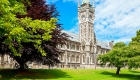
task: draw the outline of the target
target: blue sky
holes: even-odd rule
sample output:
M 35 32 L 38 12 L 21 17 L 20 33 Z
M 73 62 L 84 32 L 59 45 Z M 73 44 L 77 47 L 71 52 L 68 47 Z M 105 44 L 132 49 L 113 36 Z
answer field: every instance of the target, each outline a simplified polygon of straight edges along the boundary
M 116 42 L 122 41 L 127 43 L 131 41 L 131 38 L 135 36 L 138 29 L 140 29 L 140 0 L 94 0 L 95 12 L 94 29 L 97 39 L 101 41 L 109 41 L 113 40 Z M 57 10 L 59 11 L 60 15 L 59 19 L 61 20 L 59 22 L 63 24 L 63 26 L 61 27 L 65 28 L 63 29 L 74 33 L 78 33 L 78 29 L 77 8 L 78 0 L 46 0 L 50 3 L 52 3 L 56 4 Z M 80 2 L 83 0 L 79 0 Z M 92 3 L 93 0 L 91 0 Z

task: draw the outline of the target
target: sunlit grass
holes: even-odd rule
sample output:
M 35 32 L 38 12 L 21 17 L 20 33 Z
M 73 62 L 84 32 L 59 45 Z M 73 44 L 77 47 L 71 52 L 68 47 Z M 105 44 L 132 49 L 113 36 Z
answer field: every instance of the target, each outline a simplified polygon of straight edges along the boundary
M 46 69 L 33 69 L 25 71 L 12 70 L 8 69 L 2 69 L 4 70 L 0 70 L 0 79 L 24 79 L 22 80 L 31 79 L 35 79 L 52 80 L 140 80 L 140 70 L 134 70 L 130 71 L 126 69 L 121 70 L 120 75 L 117 75 L 115 74 L 116 70 L 114 69 L 96 69 L 98 70 L 90 69 L 50 69 L 52 70 Z

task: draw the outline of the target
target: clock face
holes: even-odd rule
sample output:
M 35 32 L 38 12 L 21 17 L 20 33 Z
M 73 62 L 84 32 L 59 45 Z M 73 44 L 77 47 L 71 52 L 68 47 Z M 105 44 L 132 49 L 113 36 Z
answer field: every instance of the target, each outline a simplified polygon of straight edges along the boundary
M 81 18 L 82 20 L 86 20 L 86 18 L 84 14 Z
M 92 20 L 92 16 L 90 14 L 88 18 L 90 20 Z

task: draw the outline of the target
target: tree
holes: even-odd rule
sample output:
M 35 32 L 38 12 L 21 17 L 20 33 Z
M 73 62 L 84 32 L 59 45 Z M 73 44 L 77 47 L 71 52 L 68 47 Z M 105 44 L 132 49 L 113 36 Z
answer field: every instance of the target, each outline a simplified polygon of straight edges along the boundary
M 139 68 L 140 66 L 140 30 L 138 30 L 136 34 L 136 37 L 133 37 L 131 42 L 129 44 L 129 48 L 127 54 L 128 58 L 129 57 L 128 61 L 128 65 L 129 69 L 135 68 Z
M 46 56 L 41 56 L 40 54 L 36 55 L 34 53 L 36 52 L 33 52 L 29 55 L 33 55 L 29 58 L 31 60 L 27 60 L 31 62 L 34 61 L 38 63 L 41 63 L 46 64 L 50 66 L 53 66 L 61 61 L 58 60 L 58 56 L 59 56 L 61 52 L 57 47 L 58 44 L 64 44 L 65 42 L 66 40 L 67 42 L 68 36 L 68 35 L 64 33 L 60 32 L 62 31 L 61 24 L 57 23 L 56 24 L 56 28 L 52 31 L 51 36 L 52 34 L 52 38 L 49 40 L 43 40 L 42 44 L 41 45 L 43 49 L 47 54 Z M 59 14 L 56 8 L 55 9 L 55 5 L 51 4 L 45 4 L 45 1 L 43 0 L 30 0 L 30 6 L 28 3 L 24 3 L 25 6 L 27 10 L 27 14 L 25 15 L 23 15 L 17 14 L 18 19 L 19 18 L 30 17 L 34 20 L 42 20 L 47 21 L 51 19 L 53 16 L 53 18 L 57 18 L 59 15 Z M 29 52 L 27 52 L 23 53 L 27 55 L 24 55 L 24 57 L 29 56 L 27 53 Z M 26 46 L 29 44 L 26 44 L 25 46 L 26 50 L 27 48 Z M 34 48 L 32 47 L 29 48 L 34 50 Z M 16 57 L 15 59 L 17 60 Z M 21 58 L 24 59 L 26 58 Z
M 130 42 L 128 46 L 127 46 L 123 43 L 122 42 L 118 43 L 116 43 L 111 51 L 110 51 L 106 54 L 100 55 L 98 58 L 98 60 L 100 60 L 102 65 L 104 65 L 109 62 L 110 64 L 111 65 L 117 67 L 116 75 L 117 73 L 118 75 L 121 68 L 122 67 L 127 65 L 130 70 L 133 68 L 139 68 L 140 66 L 140 48 L 139 50 L 140 46 L 140 30 L 138 30 L 136 36 L 137 37 L 133 37 L 131 42 Z
M 28 56 L 25 57 L 24 54 L 25 53 L 30 54 L 34 52 L 35 52 L 36 55 L 46 56 L 46 52 L 41 45 L 42 45 L 43 42 L 49 40 L 52 36 L 51 37 L 52 30 L 56 28 L 56 24 L 57 20 L 56 18 L 51 18 L 47 21 L 39 20 L 34 20 L 30 18 L 27 17 L 23 18 L 17 18 L 16 15 L 17 13 L 22 14 L 26 14 L 25 9 L 23 4 L 24 0 L 7 0 L 3 1 L 0 1 L 0 50 L 1 48 L 0 53 L 3 54 L 8 54 L 15 59 L 16 58 L 17 58 L 16 60 L 19 64 L 20 65 L 20 69 L 24 69 L 25 68 L 24 64 L 28 61 L 24 58 L 28 57 Z M 24 47 L 26 46 L 27 48 Z
M 101 63 L 101 65 L 106 65 L 108 62 L 110 66 L 113 66 L 117 68 L 116 74 L 119 75 L 120 69 L 125 66 L 127 65 L 127 61 L 128 59 L 126 55 L 125 56 L 126 51 L 125 51 L 127 48 L 126 44 L 122 42 L 119 42 L 114 45 L 112 50 L 105 54 L 101 55 L 99 55 L 98 59 Z
M 140 43 L 140 30 L 138 30 L 136 34 L 136 35 L 137 36 L 132 38 L 132 42 L 134 42 L 135 41 Z

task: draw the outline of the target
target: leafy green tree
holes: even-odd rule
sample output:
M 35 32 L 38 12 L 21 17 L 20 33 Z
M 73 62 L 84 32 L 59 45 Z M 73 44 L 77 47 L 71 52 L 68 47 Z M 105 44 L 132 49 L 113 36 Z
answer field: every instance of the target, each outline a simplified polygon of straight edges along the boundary
M 37 52 L 43 56 L 47 56 L 45 55 L 47 54 L 41 46 L 43 40 L 48 40 L 53 36 L 49 35 L 53 32 L 51 31 L 56 28 L 56 24 L 57 20 L 56 18 L 51 18 L 51 19 L 47 21 L 37 20 L 32 20 L 32 19 L 27 17 L 25 18 L 20 18 L 20 19 L 16 17 L 16 13 L 25 14 L 27 14 L 26 13 L 23 2 L 25 0 L 1 0 L 0 3 L 0 43 L 1 48 L 0 53 L 3 54 L 7 53 L 8 54 L 12 56 L 20 56 L 20 58 L 23 54 L 22 55 L 22 50 L 24 47 L 24 43 L 28 43 L 32 43 L 35 50 Z M 24 64 L 26 63 L 19 62 L 20 66 L 20 69 L 24 69 Z M 27 44 L 29 45 L 31 44 Z
M 140 30 L 138 30 L 135 37 L 133 37 L 131 42 L 129 44 L 129 48 L 127 54 L 128 58 L 129 57 L 128 61 L 128 65 L 129 69 L 135 68 L 139 68 L 140 66 Z
M 140 43 L 140 30 L 138 30 L 136 34 L 136 35 L 137 36 L 132 38 L 132 42 L 134 42 L 135 41 Z
M 106 54 L 100 55 L 98 58 L 98 60 L 100 60 L 102 65 L 106 65 L 104 64 L 109 63 L 111 65 L 116 67 L 117 69 L 116 74 L 119 74 L 120 69 L 124 66 L 128 66 L 129 69 L 135 68 L 139 68 L 140 66 L 140 30 L 138 30 L 135 37 L 133 37 L 131 42 L 130 42 L 128 46 L 127 46 L 122 42 L 116 43 L 111 51 L 110 51 Z
M 99 55 L 98 59 L 101 63 L 101 65 L 103 65 L 110 64 L 108 65 L 113 66 L 117 68 L 116 74 L 119 75 L 120 69 L 125 66 L 127 65 L 127 59 L 128 59 L 125 54 L 126 53 L 125 49 L 127 49 L 127 48 L 126 44 L 122 42 L 119 42 L 114 45 L 112 50 L 105 54 L 103 54 Z
M 38 56 L 34 55 L 35 52 L 31 53 L 30 55 L 32 54 L 32 57 L 30 57 L 30 62 L 35 61 L 33 62 L 42 63 L 45 65 L 53 66 L 61 61 L 58 60 L 58 56 L 62 53 L 57 46 L 59 44 L 64 44 L 68 38 L 68 36 L 64 33 L 62 33 L 62 31 L 61 24 L 57 23 L 56 24 L 56 28 L 52 31 L 51 36 L 52 34 L 52 38 L 49 40 L 43 40 L 42 46 L 43 48 L 47 53 L 47 55 L 45 56 L 41 56 L 39 53 Z M 53 16 L 53 18 L 57 18 L 59 15 L 59 13 L 56 8 L 54 4 L 45 4 L 47 3 L 43 0 L 30 0 L 30 4 L 26 3 L 24 3 L 25 6 L 27 10 L 27 14 L 25 15 L 17 14 L 18 19 L 19 18 L 30 17 L 34 20 L 42 20 L 47 21 L 51 19 Z M 26 53 L 30 52 L 30 50 L 27 51 L 29 52 L 24 53 L 24 56 L 30 56 Z M 34 48 L 32 47 L 29 48 L 31 49 L 32 48 L 34 51 Z M 15 58 L 16 60 L 18 59 L 16 58 Z M 26 54 L 28 55 L 25 55 Z M 28 58 L 27 59 L 28 61 Z

